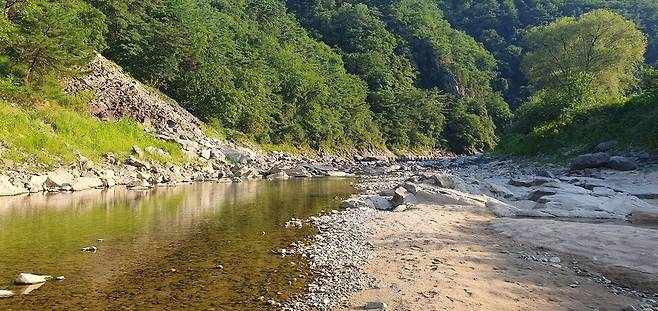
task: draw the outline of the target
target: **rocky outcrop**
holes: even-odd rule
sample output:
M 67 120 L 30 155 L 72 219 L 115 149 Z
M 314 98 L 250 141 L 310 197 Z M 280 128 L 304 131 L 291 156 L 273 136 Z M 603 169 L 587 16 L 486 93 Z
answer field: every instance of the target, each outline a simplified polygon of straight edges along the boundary
M 154 126 L 158 133 L 167 139 L 198 139 L 204 136 L 200 128 L 201 122 L 171 99 L 145 86 L 125 73 L 120 67 L 105 58 L 101 55 L 97 55 L 95 59 L 87 65 L 87 75 L 70 80 L 66 89 L 68 93 L 76 94 L 83 92 L 92 92 L 94 96 L 90 103 L 89 111 L 93 115 L 103 120 L 117 120 L 127 116 L 149 127 Z

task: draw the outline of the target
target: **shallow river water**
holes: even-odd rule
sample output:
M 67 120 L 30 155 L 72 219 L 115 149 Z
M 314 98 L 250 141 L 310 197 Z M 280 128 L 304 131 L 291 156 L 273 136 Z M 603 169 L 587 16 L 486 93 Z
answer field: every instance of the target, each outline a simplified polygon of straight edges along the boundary
M 18 293 L 30 289 L 12 285 L 13 280 L 21 272 L 65 277 L 65 281 L 50 281 L 30 293 L 0 300 L 0 310 L 270 310 L 258 297 L 280 301 L 304 291 L 308 277 L 306 263 L 298 257 L 282 257 L 270 253 L 273 249 L 286 246 L 311 234 L 311 229 L 284 228 L 284 223 L 293 218 L 305 218 L 337 207 L 341 198 L 345 198 L 354 191 L 351 179 L 309 179 L 280 182 L 254 182 L 238 184 L 215 184 L 205 183 L 137 192 L 119 188 L 70 194 L 40 195 L 0 199 L 0 289 L 9 289 Z M 94 253 L 81 252 L 81 247 L 96 246 L 99 250 Z

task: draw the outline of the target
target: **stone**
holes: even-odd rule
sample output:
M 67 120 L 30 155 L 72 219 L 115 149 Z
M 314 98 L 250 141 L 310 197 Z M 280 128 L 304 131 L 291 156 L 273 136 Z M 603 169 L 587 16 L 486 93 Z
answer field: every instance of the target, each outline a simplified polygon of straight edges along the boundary
M 200 157 L 204 159 L 209 160 L 211 159 L 211 150 L 209 149 L 204 149 L 199 153 Z
M 515 196 L 514 193 L 504 186 L 495 182 L 491 181 L 486 181 L 485 184 L 487 189 L 492 193 L 497 196 L 505 198 L 511 198 Z
M 285 174 L 287 174 L 292 177 L 312 177 L 312 176 L 303 165 L 299 165 L 298 166 L 292 169 L 283 170 L 287 173 Z
M 64 168 L 60 168 L 56 170 L 47 174 L 47 179 L 45 183 L 45 187 L 50 189 L 59 190 L 71 187 L 74 179 L 74 176 Z
M 91 160 L 83 156 L 79 156 L 78 162 L 79 160 L 80 168 L 84 171 L 88 171 L 94 168 L 94 162 Z
M 13 185 L 10 180 L 8 176 L 0 175 L 0 196 L 11 196 L 28 193 L 28 189 L 27 189 Z
M 545 211 L 557 216 L 570 217 L 593 218 L 626 219 L 626 216 L 636 211 L 641 211 L 658 212 L 658 207 L 650 204 L 636 197 L 623 194 L 618 194 L 611 197 L 598 197 L 586 194 L 558 193 L 558 194 L 542 197 L 539 203 L 544 203 L 544 208 L 540 208 L 539 211 Z
M 384 197 L 377 195 L 371 195 L 367 196 L 367 200 L 369 200 L 374 208 L 380 210 L 388 211 L 393 209 L 394 207 L 388 199 Z
M 394 190 L 393 197 L 391 201 L 394 207 L 405 204 L 405 198 L 410 195 L 412 195 L 403 187 L 399 187 Z
M 337 171 L 326 171 L 324 174 L 329 177 L 351 177 L 355 175 L 347 173 L 346 172 L 338 171 Z
M 95 253 L 98 249 L 98 248 L 94 246 L 89 246 L 91 247 L 87 247 L 81 248 L 82 253 L 83 252 L 91 252 Z
M 595 153 L 593 154 L 586 154 L 578 156 L 571 164 L 570 168 L 573 170 L 581 170 L 589 168 L 598 168 L 606 166 L 610 160 L 610 155 L 606 153 Z
M 374 206 L 371 201 L 367 200 L 362 197 L 353 197 L 348 199 L 341 202 L 340 204 L 340 208 L 348 209 L 363 208 L 374 208 Z
M 268 175 L 267 178 L 269 180 L 286 180 L 290 178 L 285 172 L 282 171 L 280 172 Z
M 547 260 L 551 263 L 553 263 L 557 264 L 561 263 L 561 259 L 558 257 L 555 256 L 550 258 Z
M 35 284 L 42 283 L 46 282 L 49 278 L 48 276 L 44 276 L 31 274 L 27 273 L 21 273 L 15 280 L 15 284 L 20 285 L 30 285 Z
M 146 152 L 152 155 L 153 155 L 166 159 L 170 159 L 172 158 L 170 154 L 167 152 L 159 148 L 151 146 L 147 146 L 145 149 Z
M 47 178 L 48 180 L 48 176 L 44 175 L 33 175 L 35 176 L 31 176 L 28 185 L 30 192 L 35 193 L 44 191 L 44 183 L 45 185 Z
M 73 191 L 79 191 L 97 188 L 103 188 L 104 186 L 103 182 L 100 178 L 92 177 L 80 177 L 75 180 L 71 186 Z
M 14 293 L 12 291 L 6 290 L 0 290 L 0 298 L 8 298 L 14 296 Z
M 139 158 L 143 158 L 144 157 L 144 153 L 140 147 L 136 145 L 135 144 L 132 148 L 132 152 L 138 156 Z
M 148 190 L 152 188 L 152 186 L 147 180 L 143 180 L 137 179 L 126 183 L 126 187 L 131 190 Z
M 527 195 L 527 200 L 533 201 L 537 201 L 543 197 L 546 196 L 557 194 L 557 189 L 545 188 L 542 188 L 534 190 Z
M 367 302 L 365 306 L 364 307 L 365 310 L 386 310 L 387 308 L 387 304 L 383 302 Z
M 610 141 L 608 141 L 600 143 L 595 147 L 595 150 L 598 152 L 608 152 L 619 144 L 618 141 L 614 140 Z
M 458 177 L 450 175 L 444 174 L 433 174 L 429 176 L 428 175 L 428 179 L 432 180 L 438 187 L 450 189 L 456 189 L 458 182 Z
M 487 201 L 484 197 L 472 195 L 458 191 L 457 190 L 441 188 L 431 191 L 427 190 L 420 191 L 414 196 L 418 203 L 423 203 L 437 205 L 454 205 L 471 206 L 484 209 Z
M 635 170 L 639 167 L 638 166 L 633 160 L 623 157 L 619 156 L 612 156 L 606 166 L 607 167 L 611 169 L 621 171 L 630 171 Z
M 545 178 L 554 179 L 555 177 L 555 175 L 551 172 L 545 169 L 541 169 L 536 172 L 537 176 L 543 177 Z
M 403 187 L 409 192 L 413 194 L 415 194 L 423 189 L 422 188 L 420 185 L 410 182 L 406 182 L 401 186 Z
M 145 161 L 140 160 L 131 155 L 127 161 L 126 163 L 132 166 L 139 168 L 143 168 L 149 170 L 151 167 L 149 163 Z
M 212 159 L 223 162 L 226 161 L 226 156 L 218 149 L 212 149 L 210 159 Z

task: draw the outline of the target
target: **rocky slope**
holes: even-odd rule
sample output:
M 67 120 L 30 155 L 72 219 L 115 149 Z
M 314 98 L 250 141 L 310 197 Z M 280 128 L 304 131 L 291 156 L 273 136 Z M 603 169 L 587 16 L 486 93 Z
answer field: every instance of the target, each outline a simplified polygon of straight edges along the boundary
M 202 122 L 180 106 L 173 100 L 155 91 L 129 76 L 118 66 L 102 56 L 98 55 L 86 68 L 86 74 L 69 81 L 66 91 L 72 94 L 87 92 L 94 94 L 88 110 L 91 114 L 103 120 L 110 121 L 122 118 L 131 118 L 143 124 L 148 132 L 157 138 L 179 144 L 187 159 L 187 163 L 151 162 L 145 160 L 145 155 L 150 154 L 166 159 L 170 156 L 164 151 L 154 147 L 139 148 L 135 146 L 129 159 L 120 162 L 113 154 L 106 154 L 103 163 L 96 163 L 80 155 L 78 161 L 69 167 L 62 167 L 51 172 L 35 171 L 25 167 L 0 173 L 0 196 L 39 192 L 77 191 L 94 188 L 106 188 L 124 184 L 132 189 L 141 190 L 159 186 L 168 186 L 193 181 L 238 182 L 249 179 L 286 179 L 296 177 L 327 176 L 347 176 L 356 169 L 353 161 L 333 156 L 326 156 L 313 159 L 281 153 L 265 154 L 247 146 L 242 146 L 205 135 L 202 129 Z M 378 161 L 383 157 L 366 156 L 357 159 L 364 161 Z

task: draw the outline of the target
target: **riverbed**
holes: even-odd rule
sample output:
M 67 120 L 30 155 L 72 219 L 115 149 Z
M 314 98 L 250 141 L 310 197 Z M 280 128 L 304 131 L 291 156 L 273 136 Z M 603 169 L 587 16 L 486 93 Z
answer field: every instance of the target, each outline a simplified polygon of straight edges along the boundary
M 309 277 L 308 264 L 299 257 L 274 255 L 272 249 L 285 247 L 314 233 L 312 228 L 285 228 L 285 223 L 292 218 L 304 218 L 334 209 L 340 201 L 354 192 L 353 179 L 306 179 L 278 182 L 250 182 L 238 184 L 221 184 L 203 183 L 144 191 L 129 191 L 122 188 L 67 194 L 22 196 L 6 199 L 0 207 L 0 289 L 9 289 L 19 293 L 27 288 L 12 285 L 13 279 L 21 272 L 65 277 L 64 281 L 50 281 L 30 293 L 0 300 L 0 309 L 23 310 L 51 309 L 56 310 L 84 309 L 89 310 L 182 309 L 209 310 L 270 310 L 267 300 L 286 301 L 290 296 L 304 293 Z M 81 247 L 98 247 L 97 252 L 82 252 Z

